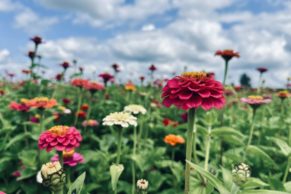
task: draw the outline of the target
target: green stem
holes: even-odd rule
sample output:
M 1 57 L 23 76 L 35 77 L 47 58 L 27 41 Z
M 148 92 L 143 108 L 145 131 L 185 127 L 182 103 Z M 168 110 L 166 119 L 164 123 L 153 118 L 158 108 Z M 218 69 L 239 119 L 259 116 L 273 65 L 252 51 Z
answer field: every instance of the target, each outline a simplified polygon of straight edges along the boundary
M 62 167 L 63 167 L 63 152 L 59 151 L 58 153 L 59 159 L 59 161 Z
M 208 129 L 208 133 L 206 138 L 205 147 L 206 145 L 205 150 L 205 161 L 204 168 L 207 172 L 208 171 L 209 157 L 210 153 L 211 139 L 211 126 L 209 126 Z
M 251 144 L 253 136 L 254 131 L 255 117 L 256 112 L 256 108 L 253 108 L 252 122 L 251 125 L 250 132 L 247 144 L 246 144 L 244 156 L 243 158 L 245 159 L 246 155 L 246 152 L 248 148 Z
M 224 73 L 223 84 L 224 86 L 226 81 L 228 69 L 228 60 L 225 60 L 225 66 Z
M 135 165 L 133 160 L 132 163 L 132 194 L 135 194 L 135 186 L 136 178 Z M 134 129 L 133 140 L 133 156 L 137 155 L 136 154 L 137 142 L 137 128 L 135 125 Z
M 122 140 L 123 128 L 119 128 L 121 129 L 118 129 L 118 143 L 117 147 L 118 145 L 117 150 L 117 157 L 116 164 L 119 164 L 120 161 L 121 149 Z
M 290 158 L 289 156 L 288 159 L 285 171 L 283 179 L 283 184 L 286 183 L 288 177 L 290 166 L 290 161 L 291 163 Z
M 192 154 L 193 142 L 193 138 L 195 123 L 195 109 L 190 109 L 188 113 L 188 123 L 187 136 L 186 153 L 186 161 L 187 161 L 191 162 Z M 185 194 L 189 194 L 190 184 L 190 167 L 189 163 L 186 163 L 185 176 L 185 191 L 184 189 Z
M 82 101 L 82 95 L 83 97 L 82 93 L 82 89 L 79 89 L 78 101 L 77 110 L 75 117 L 74 126 L 76 126 L 78 121 L 78 113 L 80 110 L 81 105 Z

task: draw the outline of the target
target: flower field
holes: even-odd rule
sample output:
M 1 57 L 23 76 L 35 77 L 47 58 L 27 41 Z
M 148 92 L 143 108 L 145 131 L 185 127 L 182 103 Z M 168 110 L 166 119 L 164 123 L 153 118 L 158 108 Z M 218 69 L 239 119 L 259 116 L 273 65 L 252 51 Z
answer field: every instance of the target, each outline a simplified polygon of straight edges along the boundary
M 220 194 L 291 194 L 291 119 L 289 85 L 290 77 L 287 84 L 280 89 L 265 88 L 261 82 L 257 88 L 226 85 L 228 70 L 233 60 L 240 60 L 240 54 L 232 50 L 219 50 L 214 55 L 215 59 L 220 60 L 224 73 L 223 80 L 217 80 L 212 72 L 199 72 L 192 70 L 163 79 L 156 79 L 155 74 L 159 69 L 158 65 L 148 66 L 149 75 L 141 75 L 139 83 L 118 81 L 124 72 L 120 71 L 120 65 L 113 63 L 111 72 L 104 72 L 93 80 L 84 76 L 82 66 L 76 74 L 70 75 L 67 70 L 77 65 L 67 62 L 60 63 L 63 71 L 56 75 L 55 80 L 47 80 L 38 73 L 38 50 L 43 44 L 42 38 L 37 36 L 30 39 L 35 46 L 27 55 L 30 62 L 30 68 L 21 70 L 25 77 L 21 80 L 13 81 L 14 73 L 8 73 L 8 79 L 1 81 L 0 132 L 0 193 L 57 194 L 111 194 Z M 261 81 L 268 69 L 260 67 L 255 70 Z

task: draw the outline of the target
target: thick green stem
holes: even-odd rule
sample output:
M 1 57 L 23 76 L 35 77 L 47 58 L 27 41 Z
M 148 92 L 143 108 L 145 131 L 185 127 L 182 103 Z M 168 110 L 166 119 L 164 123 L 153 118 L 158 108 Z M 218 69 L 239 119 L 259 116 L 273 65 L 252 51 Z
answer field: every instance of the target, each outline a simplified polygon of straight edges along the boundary
M 118 129 L 118 143 L 117 147 L 118 145 L 117 150 L 117 155 L 116 164 L 119 164 L 120 161 L 121 149 L 122 140 L 123 128 L 119 128 L 121 129 Z
M 225 60 L 225 66 L 224 73 L 223 84 L 224 86 L 226 81 L 228 69 L 228 60 Z
M 290 158 L 289 156 L 288 159 L 285 171 L 283 179 L 283 184 L 286 183 L 288 177 L 290 166 L 290 161 L 291 163 Z
M 195 124 L 195 109 L 190 109 L 188 113 L 188 122 L 187 137 L 186 154 L 186 161 L 192 162 L 191 161 L 192 156 L 193 140 L 193 136 Z M 190 184 L 190 167 L 189 163 L 186 163 L 185 176 L 185 188 L 184 190 L 185 194 L 189 194 Z
M 210 153 L 211 139 L 211 126 L 209 126 L 208 129 L 208 133 L 206 137 L 205 148 L 205 161 L 204 168 L 207 172 L 208 170 L 209 157 Z
M 254 131 L 255 117 L 256 112 L 256 108 L 253 108 L 252 122 L 251 125 L 250 132 L 249 136 L 248 141 L 245 148 L 244 157 L 243 157 L 245 161 L 246 155 L 246 153 L 248 148 L 251 144 L 253 136 Z

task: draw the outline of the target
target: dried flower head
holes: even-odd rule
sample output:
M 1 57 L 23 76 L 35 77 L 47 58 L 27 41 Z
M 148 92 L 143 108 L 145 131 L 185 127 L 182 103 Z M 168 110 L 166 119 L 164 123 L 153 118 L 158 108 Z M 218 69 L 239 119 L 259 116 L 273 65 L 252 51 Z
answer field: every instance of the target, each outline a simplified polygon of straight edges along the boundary
M 246 182 L 249 177 L 251 176 L 251 172 L 250 168 L 247 164 L 243 163 L 241 163 L 237 165 L 233 168 L 232 173 L 234 182 L 238 185 L 241 185 Z

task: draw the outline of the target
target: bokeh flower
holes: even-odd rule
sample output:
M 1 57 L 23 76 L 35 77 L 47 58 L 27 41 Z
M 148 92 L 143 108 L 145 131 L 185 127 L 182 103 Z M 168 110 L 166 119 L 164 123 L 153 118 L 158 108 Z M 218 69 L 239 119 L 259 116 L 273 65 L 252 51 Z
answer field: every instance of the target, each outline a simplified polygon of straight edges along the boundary
M 145 108 L 143 106 L 135 104 L 130 104 L 132 105 L 128 105 L 124 107 L 124 112 L 127 112 L 135 115 L 140 114 L 145 114 L 147 112 Z
M 33 108 L 44 109 L 48 109 L 53 107 L 57 105 L 57 101 L 54 99 L 50 99 L 46 97 L 37 97 L 32 99 L 26 100 L 24 100 L 25 105 L 30 107 Z
M 114 78 L 115 77 L 108 73 L 101 73 L 100 75 L 99 73 L 99 78 L 100 76 L 103 80 L 105 87 L 107 85 L 108 81 L 112 81 Z
M 282 100 L 286 99 L 286 98 L 290 97 L 290 95 L 288 91 L 287 90 L 283 90 L 283 91 L 276 92 L 278 93 L 276 95 Z
M 36 46 L 37 46 L 42 43 L 43 43 L 42 38 L 39 36 L 35 36 L 29 40 L 33 41 Z
M 128 113 L 124 112 L 114 112 L 116 113 L 111 113 L 104 118 L 103 121 L 103 125 L 111 126 L 116 125 L 118 125 L 124 128 L 126 128 L 130 126 L 130 125 L 135 126 L 137 126 L 137 121 L 136 117 L 135 117 Z
M 162 93 L 163 103 L 166 107 L 171 107 L 169 106 L 174 105 L 179 108 L 186 110 L 193 108 L 201 107 L 205 110 L 210 110 L 208 109 L 215 108 L 219 109 L 224 106 L 225 102 L 223 85 L 219 82 L 211 78 L 207 77 L 207 74 L 203 72 L 184 72 L 181 76 L 177 76 L 169 80 L 164 88 Z
M 166 136 L 165 135 L 164 139 L 163 139 L 165 143 L 170 145 L 172 146 L 176 146 L 178 144 L 184 144 L 185 142 L 184 138 L 183 137 L 172 134 L 170 134 Z
M 215 53 L 215 55 L 220 56 L 226 61 L 228 61 L 232 59 L 234 57 L 238 58 L 240 57 L 239 53 L 229 49 L 225 49 L 227 50 L 217 50 Z
M 84 156 L 79 153 L 75 152 L 74 148 L 73 150 L 69 151 L 63 151 L 62 157 L 63 155 L 63 161 L 64 165 L 67 165 L 72 167 L 78 165 L 76 164 L 83 163 L 84 161 Z M 54 162 L 59 161 L 59 155 L 58 154 L 54 155 L 51 159 L 51 162 Z
M 176 121 L 174 121 L 168 118 L 164 118 L 163 121 L 163 125 L 165 126 L 169 126 L 176 127 L 180 124 Z
M 115 73 L 116 73 L 120 72 L 120 68 L 119 70 L 120 66 L 116 63 L 112 64 L 112 67 Z
M 125 84 L 124 88 L 126 89 L 124 90 L 131 91 L 136 91 L 136 87 L 133 83 L 129 81 L 129 82 Z
M 86 111 L 89 109 L 89 105 L 87 104 L 82 104 L 80 108 L 81 110 Z
M 71 81 L 71 85 L 75 86 L 76 87 L 82 88 L 86 86 L 87 85 L 89 81 L 85 79 L 80 78 L 76 78 L 72 80 Z
M 148 189 L 149 185 L 148 181 L 144 179 L 140 179 L 137 181 L 137 185 L 136 185 L 138 190 L 145 191 Z
M 62 66 L 64 70 L 67 70 L 70 66 L 70 64 L 66 61 L 64 62 L 59 66 Z
M 153 72 L 157 70 L 156 66 L 153 64 L 149 67 L 149 69 L 152 73 Z
M 85 84 L 84 88 L 91 92 L 93 94 L 98 91 L 104 90 L 104 85 L 98 82 L 89 82 Z
M 18 103 L 14 101 L 10 103 L 9 106 L 10 109 L 13 110 L 21 112 L 28 112 L 30 109 L 31 108 L 24 103 Z
M 89 119 L 91 120 L 86 120 L 82 122 L 82 126 L 85 127 L 95 127 L 99 125 L 99 122 L 96 120 L 95 120 Z
M 79 147 L 81 140 L 82 142 L 82 137 L 79 131 L 74 127 L 63 126 L 59 125 L 60 126 L 55 126 L 46 131 L 42 133 L 41 134 L 38 141 L 38 145 L 39 149 L 46 149 L 47 152 L 49 152 L 53 149 L 55 149 L 58 151 L 69 151 L 75 148 Z
M 243 102 L 249 104 L 252 108 L 256 108 L 264 104 L 270 103 L 271 101 L 271 99 L 262 97 L 263 96 L 256 96 L 252 95 L 254 96 L 249 96 L 246 98 L 241 98 L 241 102 Z
M 258 67 L 257 70 L 258 71 L 262 74 L 263 73 L 267 72 L 269 70 L 267 68 L 263 67 Z

